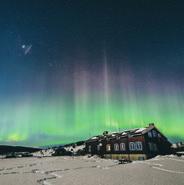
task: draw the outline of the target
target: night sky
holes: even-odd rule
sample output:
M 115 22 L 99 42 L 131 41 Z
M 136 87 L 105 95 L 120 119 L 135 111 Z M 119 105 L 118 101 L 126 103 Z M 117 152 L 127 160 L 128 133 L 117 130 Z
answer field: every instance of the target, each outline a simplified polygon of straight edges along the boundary
M 36 146 L 67 143 L 87 138 L 97 134 L 101 134 L 104 130 L 115 131 L 130 128 L 143 127 L 152 122 L 167 136 L 173 141 L 178 141 L 184 139 L 184 23 L 184 2 L 177 0 L 120 0 L 38 0 L 1 0 L 0 5 L 0 144 L 14 144 Z

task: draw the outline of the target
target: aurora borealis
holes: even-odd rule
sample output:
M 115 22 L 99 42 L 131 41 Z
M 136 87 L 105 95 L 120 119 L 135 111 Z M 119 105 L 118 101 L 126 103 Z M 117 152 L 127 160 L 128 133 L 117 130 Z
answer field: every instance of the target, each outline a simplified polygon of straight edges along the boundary
M 104 130 L 115 131 L 128 128 L 144 127 L 154 122 L 161 131 L 173 141 L 179 141 L 184 139 L 184 119 L 183 115 L 184 109 L 184 74 L 183 31 L 181 14 L 180 9 L 181 5 L 174 2 L 170 4 L 160 3 L 134 3 L 134 7 L 128 3 L 119 2 L 115 5 L 112 1 L 104 2 L 94 1 L 90 3 L 83 1 L 59 1 L 31 1 L 31 4 L 10 2 L 2 3 L 1 17 L 6 17 L 1 24 L 2 28 L 1 32 L 0 71 L 0 144 L 14 144 L 36 146 L 67 143 L 87 138 L 97 134 L 101 134 Z M 22 50 L 27 46 L 29 51 Z M 170 15 L 171 9 L 174 14 Z

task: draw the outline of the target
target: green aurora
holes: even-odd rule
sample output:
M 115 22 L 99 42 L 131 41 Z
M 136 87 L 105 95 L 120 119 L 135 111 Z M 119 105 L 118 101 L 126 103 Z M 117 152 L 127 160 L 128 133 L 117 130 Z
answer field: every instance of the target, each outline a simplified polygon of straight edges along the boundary
M 69 95 L 46 98 L 36 97 L 24 97 L 2 102 L 0 106 L 1 120 L 0 141 L 4 144 L 13 144 L 32 145 L 37 146 L 53 144 L 60 144 L 67 143 L 87 138 L 97 134 L 101 134 L 104 130 L 115 131 L 130 128 L 144 127 L 153 121 L 159 129 L 167 136 L 171 139 L 179 140 L 184 138 L 183 132 L 184 126 L 183 127 L 184 117 L 183 119 L 184 101 L 183 96 L 175 91 L 167 93 L 166 92 L 161 95 L 157 94 L 142 94 L 136 95 L 128 91 L 120 93 L 111 92 L 107 94 L 106 89 L 102 92 L 95 93 L 83 86 L 83 88 L 79 88 L 73 99 Z

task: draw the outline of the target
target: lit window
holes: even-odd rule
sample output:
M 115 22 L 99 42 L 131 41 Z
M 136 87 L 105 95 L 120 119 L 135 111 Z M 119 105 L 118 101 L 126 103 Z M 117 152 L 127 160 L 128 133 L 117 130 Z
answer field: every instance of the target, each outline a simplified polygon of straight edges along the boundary
M 117 143 L 114 144 L 114 149 L 115 151 L 119 151 L 119 144 Z
M 106 146 L 106 151 L 111 151 L 111 146 L 112 145 L 108 144 Z
M 129 150 L 131 151 L 135 151 L 136 147 L 135 148 L 135 143 L 134 142 L 130 142 L 129 145 Z
M 121 151 L 125 151 L 126 150 L 125 143 L 120 143 L 120 149 Z

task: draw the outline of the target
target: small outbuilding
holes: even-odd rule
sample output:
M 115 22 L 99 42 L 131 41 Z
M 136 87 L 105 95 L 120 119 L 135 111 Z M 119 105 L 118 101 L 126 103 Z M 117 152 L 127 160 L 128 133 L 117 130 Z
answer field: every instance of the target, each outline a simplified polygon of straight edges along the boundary
M 109 133 L 106 131 L 101 135 L 96 136 L 89 139 L 85 142 L 86 148 L 86 152 L 87 154 L 96 155 L 107 158 L 116 159 L 121 160 L 119 159 L 132 160 L 143 160 L 151 158 L 157 155 L 163 155 L 170 154 L 171 152 L 171 144 L 165 136 L 157 129 L 153 123 L 152 123 L 147 127 L 121 131 L 122 132 L 117 132 Z

